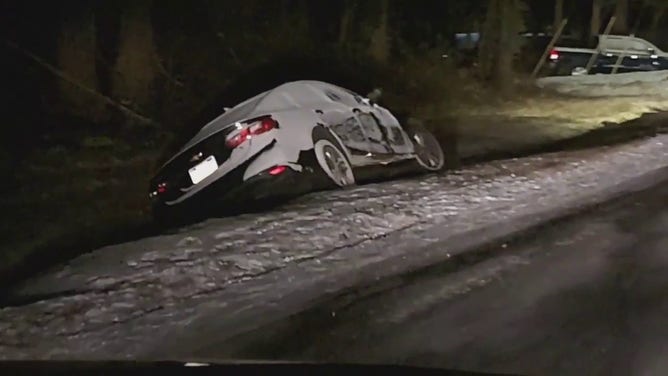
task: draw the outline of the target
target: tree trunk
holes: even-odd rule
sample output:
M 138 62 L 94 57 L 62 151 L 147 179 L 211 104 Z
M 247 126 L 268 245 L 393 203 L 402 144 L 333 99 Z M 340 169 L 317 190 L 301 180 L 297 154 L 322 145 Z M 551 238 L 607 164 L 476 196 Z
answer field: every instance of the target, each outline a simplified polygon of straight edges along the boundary
M 484 22 L 482 26 L 482 38 L 479 49 L 478 64 L 481 76 L 486 79 L 491 79 L 494 74 L 493 69 L 497 64 L 500 33 L 499 35 L 501 11 L 499 0 L 489 0 L 487 6 L 487 10 Z
M 356 0 L 348 0 L 344 2 L 343 8 L 343 12 L 340 21 L 338 40 L 339 47 L 343 48 L 348 41 L 348 37 L 350 33 L 351 24 L 354 17 L 356 5 Z
M 287 25 L 289 21 L 289 0 L 281 0 L 279 4 L 280 10 L 280 24 L 283 25 Z
M 379 21 L 378 25 L 374 31 L 371 38 L 371 45 L 369 51 L 371 56 L 380 62 L 385 63 L 388 61 L 390 53 L 389 20 L 389 0 L 380 0 L 381 7 Z
M 119 48 L 115 66 L 116 70 L 119 74 L 114 76 L 113 89 L 114 96 L 123 102 L 137 108 L 142 108 L 145 113 L 147 107 L 153 103 L 152 87 L 157 74 L 157 57 L 153 37 L 153 33 L 150 15 L 151 1 L 139 1 L 128 2 L 122 14 L 119 37 Z
M 479 63 L 483 77 L 491 81 L 497 89 L 504 93 L 508 93 L 512 87 L 514 75 L 513 64 L 515 55 L 520 47 L 518 35 L 524 28 L 522 13 L 523 3 L 519 0 L 489 0 L 486 18 L 483 28 L 483 38 L 480 49 Z
M 593 0 L 592 11 L 591 21 L 590 26 L 590 42 L 593 42 L 596 36 L 598 36 L 601 31 L 601 18 L 602 4 L 602 0 Z
M 559 28 L 562 22 L 563 18 L 564 0 L 555 0 L 554 18 L 553 27 L 553 33 L 557 33 L 556 32 Z
M 616 19 L 612 32 L 615 34 L 629 34 L 629 29 L 628 22 L 629 0 L 617 0 L 616 2 L 615 15 Z
M 650 29 L 653 36 L 655 40 L 659 38 L 659 32 L 660 32 L 659 28 L 660 22 L 664 16 L 667 10 L 667 9 L 664 5 L 663 7 L 659 7 L 655 9 L 652 17 L 651 25 Z
M 498 89 L 507 94 L 510 90 L 513 74 L 513 64 L 514 50 L 510 47 L 512 35 L 509 22 L 511 17 L 513 2 L 515 1 L 501 0 L 500 5 L 501 11 L 500 15 L 501 19 L 501 25 L 498 56 L 494 81 Z
M 64 20 L 58 40 L 57 60 L 59 68 L 75 82 L 94 91 L 99 91 L 99 83 L 96 68 L 96 28 L 93 10 L 86 10 L 81 15 L 71 14 Z M 69 82 L 59 81 L 60 93 L 67 111 L 73 114 L 95 122 L 101 121 L 105 114 L 105 106 Z

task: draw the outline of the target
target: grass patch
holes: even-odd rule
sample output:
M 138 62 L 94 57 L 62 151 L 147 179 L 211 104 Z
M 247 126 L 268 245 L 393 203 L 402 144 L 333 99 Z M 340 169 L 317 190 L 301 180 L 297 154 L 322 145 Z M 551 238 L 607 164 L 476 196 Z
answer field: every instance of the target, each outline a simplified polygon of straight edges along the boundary
M 29 160 L 25 161 L 15 179 L 16 188 L 3 196 L 0 207 L 6 218 L 0 232 L 3 241 L 0 253 L 0 283 L 4 285 L 49 265 L 103 245 L 132 238 L 136 234 L 145 234 L 150 226 L 148 202 L 146 198 L 148 179 L 153 171 L 156 153 L 137 150 L 129 146 L 116 143 L 112 146 L 105 141 L 105 147 L 84 147 L 75 150 L 56 145 L 40 153 L 35 153 Z

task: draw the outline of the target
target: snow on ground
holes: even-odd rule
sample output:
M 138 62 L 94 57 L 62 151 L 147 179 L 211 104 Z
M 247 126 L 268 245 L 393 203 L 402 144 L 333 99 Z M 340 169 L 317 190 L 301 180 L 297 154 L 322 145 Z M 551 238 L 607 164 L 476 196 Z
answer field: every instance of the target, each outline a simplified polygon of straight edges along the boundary
M 451 114 L 455 117 L 459 140 L 461 158 L 493 152 L 513 150 L 517 150 L 576 136 L 600 127 L 606 123 L 622 123 L 639 118 L 644 114 L 664 111 L 668 111 L 668 71 L 656 72 L 603 75 L 552 77 L 537 79 L 538 86 L 547 89 L 536 93 L 521 95 L 505 100 L 501 98 L 492 103 L 461 104 L 451 110 Z
M 609 122 L 620 123 L 637 118 L 644 114 L 668 110 L 668 82 L 664 86 L 665 97 L 650 95 L 634 97 L 589 97 L 585 98 L 573 96 L 549 97 L 539 96 L 511 102 L 498 106 L 482 107 L 468 113 L 485 118 L 495 118 L 499 122 L 512 124 L 512 120 L 523 119 L 532 120 L 526 124 L 534 124 L 550 128 L 558 132 L 563 128 L 568 136 L 572 136 L 594 128 L 600 127 L 602 123 Z M 541 120 L 538 124 L 535 120 Z M 503 124 L 499 127 L 503 130 Z
M 566 76 L 550 76 L 537 79 L 537 84 L 542 87 L 552 84 L 558 85 L 559 84 L 578 86 L 587 85 L 606 85 L 610 84 L 621 85 L 626 85 L 638 83 L 655 83 L 664 81 L 668 81 L 668 70 L 660 70 L 658 71 L 650 71 L 609 74 L 576 75 Z
M 633 97 L 659 98 L 668 99 L 668 71 L 650 71 L 648 72 L 638 72 L 614 74 L 605 74 L 547 77 L 541 78 L 536 81 L 537 86 L 554 90 L 560 93 L 580 97 L 624 97 L 635 96 Z
M 236 323 L 251 319 L 253 310 L 261 304 L 279 306 L 291 291 L 313 289 L 327 277 L 333 291 L 355 280 L 365 267 L 376 265 L 375 276 L 399 272 L 410 265 L 399 263 L 387 270 L 378 268 L 391 258 L 421 258 L 424 247 L 470 231 L 511 222 L 518 218 L 579 205 L 618 184 L 668 166 L 668 136 L 660 136 L 619 146 L 538 156 L 484 164 L 445 174 L 357 187 L 346 190 L 313 194 L 272 211 L 229 218 L 211 219 L 170 234 L 103 248 L 78 258 L 27 284 L 21 294 L 47 294 L 42 301 L 0 309 L 0 358 L 59 358 L 134 357 L 147 354 L 167 341 L 186 334 L 195 326 L 203 330 L 214 322 Z

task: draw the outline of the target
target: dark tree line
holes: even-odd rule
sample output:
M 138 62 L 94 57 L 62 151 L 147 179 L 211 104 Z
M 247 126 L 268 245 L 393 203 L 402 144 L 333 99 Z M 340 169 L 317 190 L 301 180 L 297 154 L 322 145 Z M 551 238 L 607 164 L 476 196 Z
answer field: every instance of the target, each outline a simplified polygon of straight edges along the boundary
M 275 0 L 222 1 L 218 0 L 174 1 L 133 0 L 93 2 L 74 0 L 64 3 L 27 1 L 4 4 L 2 30 L 5 39 L 42 58 L 71 80 L 49 74 L 11 50 L 13 66 L 4 71 L 19 85 L 39 87 L 39 94 L 31 93 L 32 99 L 50 111 L 66 112 L 97 123 L 115 123 L 123 121 L 110 101 L 146 117 L 159 121 L 178 118 L 209 102 L 217 91 L 228 86 L 238 77 L 281 56 L 317 57 L 334 62 L 366 61 L 393 69 L 418 55 L 429 59 L 447 52 L 454 32 L 482 31 L 484 36 L 479 58 L 480 77 L 487 79 L 502 89 L 506 88 L 513 74 L 513 57 L 520 47 L 516 35 L 523 30 L 552 30 L 565 18 L 570 18 L 567 32 L 586 38 L 601 31 L 612 14 L 617 17 L 614 33 L 642 32 L 657 37 L 665 22 L 668 0 L 449 0 Z

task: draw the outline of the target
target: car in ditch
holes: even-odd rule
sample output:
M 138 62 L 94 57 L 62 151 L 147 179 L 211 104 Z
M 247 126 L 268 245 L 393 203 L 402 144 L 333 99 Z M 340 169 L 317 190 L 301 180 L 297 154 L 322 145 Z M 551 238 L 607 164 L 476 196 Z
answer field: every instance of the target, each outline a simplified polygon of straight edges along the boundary
M 296 81 L 286 83 L 255 96 L 231 108 L 221 109 L 221 114 L 206 124 L 162 166 L 151 180 L 149 193 L 154 213 L 158 218 L 168 216 L 172 209 L 185 208 L 196 210 L 213 207 L 222 203 L 258 201 L 283 195 L 292 195 L 330 187 L 344 187 L 374 177 L 372 166 L 377 171 L 409 162 L 422 171 L 438 171 L 444 167 L 444 154 L 435 137 L 419 124 L 404 125 L 388 110 L 371 99 L 332 84 L 318 81 Z

